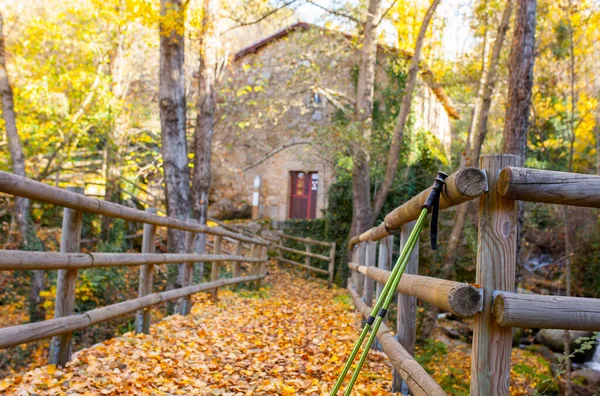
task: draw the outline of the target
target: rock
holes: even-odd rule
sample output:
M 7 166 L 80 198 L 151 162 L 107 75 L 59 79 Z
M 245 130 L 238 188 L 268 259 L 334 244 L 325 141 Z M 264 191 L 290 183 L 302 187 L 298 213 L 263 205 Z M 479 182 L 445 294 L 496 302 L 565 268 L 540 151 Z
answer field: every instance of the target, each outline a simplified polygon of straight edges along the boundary
M 323 117 L 323 115 L 321 111 L 320 110 L 316 110 L 313 114 L 311 118 L 311 121 L 315 122 L 319 122 L 322 121 Z
M 245 225 L 245 229 L 249 232 L 256 235 L 259 235 L 261 231 L 262 227 L 260 223 L 258 222 L 250 222 Z
M 251 208 L 246 202 L 239 206 L 236 206 L 232 200 L 227 198 L 224 198 L 209 206 L 208 211 L 208 216 L 218 220 L 244 219 L 251 217 Z
M 564 330 L 560 329 L 542 329 L 537 334 L 535 340 L 539 343 L 547 346 L 555 352 L 562 353 L 564 352 Z M 574 342 L 580 337 L 588 337 L 592 336 L 592 332 L 584 331 L 578 331 L 570 330 L 570 347 L 571 353 L 581 345 Z M 577 353 L 572 360 L 576 363 L 582 363 L 589 360 L 593 357 L 595 349 L 595 346 L 583 353 Z
M 448 328 L 444 327 L 441 328 L 441 329 L 444 334 L 449 337 L 453 339 L 461 339 L 462 337 L 461 333 L 455 329 Z
M 600 389 L 600 372 L 592 369 L 587 368 L 573 371 L 571 375 L 572 381 L 578 384 L 583 385 L 595 389 Z

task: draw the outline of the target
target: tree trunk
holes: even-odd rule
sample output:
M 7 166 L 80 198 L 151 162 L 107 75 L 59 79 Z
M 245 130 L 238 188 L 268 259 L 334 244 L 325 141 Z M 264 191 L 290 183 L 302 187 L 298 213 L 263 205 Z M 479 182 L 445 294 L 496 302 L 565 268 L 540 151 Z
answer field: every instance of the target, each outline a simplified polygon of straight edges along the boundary
M 188 151 L 186 137 L 186 110 L 184 57 L 185 7 L 182 0 L 161 0 L 161 4 L 160 43 L 159 100 L 163 165 L 167 213 L 169 217 L 187 220 L 190 214 L 190 178 L 188 162 Z M 168 232 L 168 251 L 172 253 L 184 253 L 186 249 L 185 242 L 185 232 L 170 228 Z M 184 277 L 185 265 L 179 265 L 177 273 L 173 266 L 168 274 L 167 289 L 181 288 Z M 167 304 L 167 313 L 174 313 L 175 304 Z
M 482 62 L 480 78 L 478 82 L 476 91 L 477 93 L 475 106 L 473 108 L 466 141 L 465 148 L 461 154 L 460 167 L 467 166 L 470 162 L 471 153 L 473 145 L 472 141 L 476 131 L 476 122 L 479 117 L 481 109 L 481 103 L 478 99 L 483 96 L 484 89 L 487 72 L 486 64 L 488 56 L 489 45 L 488 36 L 488 22 L 489 20 L 487 11 L 488 1 L 486 0 L 484 4 L 484 30 L 482 50 Z
M 506 114 L 503 134 L 504 138 L 503 152 L 518 155 L 524 164 L 528 131 L 533 81 L 533 69 L 535 58 L 536 4 L 536 0 L 518 0 L 518 4 L 509 67 L 509 89 Z
M 161 0 L 161 17 L 166 19 L 160 23 L 160 65 L 159 102 L 161 125 L 161 136 L 166 203 L 168 216 L 185 220 L 189 214 L 189 186 L 190 182 L 186 136 L 186 114 L 184 60 L 184 20 L 185 10 L 181 0 Z M 185 243 L 184 232 L 169 228 L 168 235 L 168 250 L 172 252 L 183 253 L 185 249 Z
M 219 0 L 204 0 L 203 9 L 202 31 L 200 35 L 200 62 L 198 74 L 198 81 L 197 116 L 194 134 L 195 142 L 194 170 L 193 172 L 192 193 L 194 216 L 201 224 L 206 224 L 211 180 L 211 168 L 212 142 L 214 131 L 214 121 L 216 106 L 216 97 L 215 84 L 217 80 L 217 63 L 219 39 L 214 24 L 214 15 L 219 6 Z M 206 235 L 201 233 L 196 235 L 195 246 L 196 253 L 205 253 Z M 200 264 L 200 271 L 203 275 L 203 264 Z
M 12 172 L 19 176 L 26 177 L 25 168 L 25 162 L 21 143 L 16 126 L 16 114 L 14 108 L 14 101 L 12 88 L 10 84 L 6 68 L 5 49 L 5 44 L 3 32 L 3 18 L 0 13 L 0 94 L 2 98 L 2 112 L 5 124 L 8 142 L 8 146 L 11 157 L 12 167 Z M 29 206 L 29 200 L 23 198 L 15 197 L 15 213 L 23 244 L 26 243 L 27 237 Z
M 402 99 L 400 111 L 394 128 L 391 146 L 389 152 L 385 175 L 381 188 L 378 192 L 375 201 L 374 212 L 373 214 L 375 218 L 379 215 L 387 199 L 390 190 L 395 178 L 397 170 L 400 150 L 403 140 L 405 127 L 410 111 L 413 93 L 416 85 L 416 80 L 419 69 L 421 54 L 426 32 L 440 0 L 433 0 L 424 18 L 420 28 L 416 42 L 414 53 L 410 62 L 406 85 Z
M 525 163 L 526 148 L 529 123 L 533 81 L 533 69 L 535 58 L 536 4 L 536 0 L 517 0 L 517 12 L 515 20 L 515 27 L 509 63 L 509 88 L 507 100 L 505 121 L 503 135 L 504 141 L 503 152 L 516 155 L 520 158 L 521 165 Z M 521 249 L 521 237 L 523 225 L 524 213 L 523 204 L 519 202 L 518 209 L 517 240 L 517 257 L 519 257 Z M 516 279 L 520 280 L 522 267 L 517 258 L 517 270 Z
M 483 92 L 481 98 L 480 111 L 476 123 L 475 129 L 476 133 L 473 139 L 473 143 L 471 155 L 468 159 L 468 164 L 475 166 L 479 166 L 479 160 L 483 143 L 487 134 L 487 127 L 490 109 L 496 82 L 497 69 L 505 37 L 508 30 L 513 7 L 513 0 L 508 0 L 506 4 L 499 27 L 489 63 L 489 67 L 483 87 Z
M 489 67 L 485 77 L 485 81 L 483 85 L 482 96 L 478 98 L 480 110 L 477 115 L 474 141 L 467 164 L 478 166 L 482 145 L 487 133 L 487 126 L 492 99 L 496 81 L 496 73 L 501 51 L 509 24 L 513 6 L 513 0 L 507 1 L 499 27 L 489 63 Z M 462 236 L 469 210 L 469 204 L 465 203 L 457 208 L 456 216 L 450 239 L 446 250 L 446 254 L 440 277 L 447 280 L 452 274 L 458 253 L 458 249 Z M 438 309 L 432 306 L 428 312 L 423 322 L 421 333 L 423 339 L 429 338 L 434 330 L 437 319 Z
M 380 16 L 381 0 L 370 0 L 369 5 L 367 18 L 365 23 L 358 82 L 357 91 L 356 109 L 357 118 L 365 124 L 363 126 L 365 131 L 363 134 L 367 141 L 370 140 L 372 125 L 373 100 L 375 79 L 375 72 L 377 49 L 377 24 Z
M 5 50 L 5 42 L 3 32 L 3 17 L 0 12 L 0 85 L 1 107 L 3 117 L 7 134 L 9 152 L 10 152 L 13 173 L 19 176 L 26 177 L 24 156 L 21 143 L 16 124 L 16 114 L 14 108 L 14 100 L 12 88 L 10 84 L 6 67 Z M 44 271 L 36 270 L 38 271 L 31 271 L 31 280 L 29 300 L 29 314 L 31 322 L 45 320 L 45 310 L 43 307 L 43 299 L 39 293 L 44 289 L 45 281 Z M 29 227 L 29 200 L 21 197 L 15 197 L 15 212 L 21 236 L 21 243 L 24 249 L 31 249 L 33 245 L 32 239 L 36 239 L 34 229 Z
M 350 232 L 351 236 L 361 233 L 369 229 L 372 225 L 374 220 L 370 200 L 370 172 L 368 159 L 366 151 L 359 147 L 354 154 L 352 173 L 353 199 L 353 212 L 351 228 Z
M 375 79 L 375 70 L 377 50 L 377 25 L 380 18 L 381 0 L 370 0 L 364 28 L 363 41 L 357 88 L 357 97 L 355 109 L 355 119 L 364 132 L 362 144 L 358 143 L 352 148 L 353 154 L 352 184 L 353 188 L 353 212 L 351 228 L 351 236 L 360 233 L 371 227 L 373 222 L 370 194 L 370 175 L 369 152 L 363 148 L 369 146 L 372 128 L 373 95 Z

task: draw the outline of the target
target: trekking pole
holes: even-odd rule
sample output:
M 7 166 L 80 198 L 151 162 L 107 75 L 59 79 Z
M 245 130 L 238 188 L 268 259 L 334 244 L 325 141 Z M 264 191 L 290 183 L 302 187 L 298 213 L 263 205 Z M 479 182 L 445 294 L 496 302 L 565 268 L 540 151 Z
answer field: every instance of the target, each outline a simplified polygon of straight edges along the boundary
M 422 210 L 413 230 L 409 236 L 408 240 L 401 253 L 393 269 L 391 274 L 374 306 L 358 339 L 339 377 L 335 384 L 330 396 L 335 396 L 340 388 L 346 375 L 350 368 L 364 340 L 370 329 L 373 329 L 344 394 L 349 396 L 368 354 L 368 352 L 376 336 L 381 323 L 394 296 L 394 292 L 397 288 L 410 256 L 416 244 L 419 235 L 424 226 L 427 215 L 432 211 L 431 230 L 431 244 L 433 249 L 436 250 L 437 232 L 437 220 L 439 208 L 439 198 L 447 175 L 439 171 L 433 185 L 432 190 L 425 202 L 422 206 Z

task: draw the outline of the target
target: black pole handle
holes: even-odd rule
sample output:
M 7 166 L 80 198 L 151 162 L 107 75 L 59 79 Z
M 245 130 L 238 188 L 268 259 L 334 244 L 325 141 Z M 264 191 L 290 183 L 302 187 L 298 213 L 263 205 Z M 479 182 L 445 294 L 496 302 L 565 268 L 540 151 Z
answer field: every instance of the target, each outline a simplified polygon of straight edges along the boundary
M 443 187 L 448 176 L 445 172 L 438 171 L 431 191 L 425 202 L 421 207 L 423 209 L 427 209 L 429 213 L 432 213 L 430 228 L 431 246 L 433 250 L 437 250 L 437 235 L 438 225 L 439 203 L 440 196 L 443 189 Z

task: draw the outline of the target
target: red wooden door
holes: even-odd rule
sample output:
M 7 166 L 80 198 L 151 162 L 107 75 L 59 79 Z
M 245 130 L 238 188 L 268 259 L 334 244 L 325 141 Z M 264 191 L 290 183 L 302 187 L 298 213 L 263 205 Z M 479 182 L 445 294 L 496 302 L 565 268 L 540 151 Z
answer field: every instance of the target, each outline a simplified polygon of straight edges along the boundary
M 293 218 L 314 219 L 316 216 L 316 209 L 318 186 L 318 172 L 291 172 L 290 175 L 291 186 L 290 191 L 290 197 L 289 218 Z

